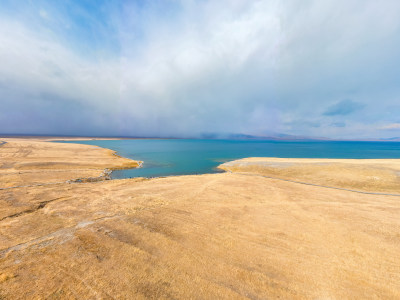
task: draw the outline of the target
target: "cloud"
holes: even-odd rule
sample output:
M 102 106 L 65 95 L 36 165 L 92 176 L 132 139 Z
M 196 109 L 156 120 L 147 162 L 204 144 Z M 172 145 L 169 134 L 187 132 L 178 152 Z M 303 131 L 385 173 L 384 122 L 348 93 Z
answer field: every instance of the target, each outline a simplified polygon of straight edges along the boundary
M 355 0 L 341 1 L 233 1 L 126 1 L 122 2 L 98 1 L 93 5 L 71 0 L 67 6 L 59 2 L 38 1 L 22 4 L 16 1 L 3 1 L 0 5 L 0 100 L 0 130 L 5 133 L 27 133 L 157 136 L 195 136 L 205 132 L 228 133 L 236 132 L 258 134 L 269 131 L 293 134 L 338 137 L 364 137 L 387 134 L 375 129 L 384 122 L 389 124 L 397 121 L 400 68 L 400 56 L 397 50 L 400 46 L 400 2 L 389 0 L 383 4 L 370 0 L 360 2 Z M 341 123 L 346 116 L 346 127 L 329 125 Z M 363 99 L 360 101 L 346 100 L 336 103 L 337 99 Z M 356 113 L 363 108 L 363 114 Z
M 391 123 L 393 124 L 389 124 L 379 127 L 380 130 L 399 130 L 400 128 L 400 123 Z
M 46 10 L 41 9 L 40 11 L 39 9 L 39 14 L 42 18 L 47 19 L 49 18 L 48 13 L 47 14 Z
M 296 120 L 289 122 L 288 122 L 285 124 L 291 127 L 300 128 L 302 128 L 303 129 L 308 127 L 317 128 L 321 127 L 321 123 L 316 121 L 310 121 L 302 119 L 303 120 Z
M 346 115 L 352 114 L 353 113 L 363 108 L 364 108 L 365 105 L 351 100 L 343 100 L 329 107 L 328 108 L 323 114 L 327 116 Z
M 335 123 L 331 123 L 330 126 L 337 127 L 345 127 L 346 125 L 346 123 L 344 122 L 333 122 Z

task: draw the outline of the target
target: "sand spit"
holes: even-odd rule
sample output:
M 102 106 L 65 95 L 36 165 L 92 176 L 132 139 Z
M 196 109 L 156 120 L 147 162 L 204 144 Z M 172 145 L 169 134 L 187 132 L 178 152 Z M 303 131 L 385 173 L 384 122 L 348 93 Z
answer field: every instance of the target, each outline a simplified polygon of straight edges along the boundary
M 0 189 L 22 186 L 30 186 L 63 183 L 67 181 L 74 181 L 83 182 L 104 180 L 109 179 L 110 171 L 116 169 L 139 167 L 141 162 L 135 161 L 118 156 L 111 150 L 89 145 L 44 142 L 43 140 L 30 138 L 32 139 L 3 139 L 2 141 L 6 143 L 1 146 L 0 159 Z
M 400 197 L 363 194 L 295 183 L 259 176 L 273 168 L 295 170 L 275 174 L 292 178 L 297 174 L 304 180 L 323 183 L 326 179 L 331 185 L 344 184 L 341 179 L 345 168 L 348 179 L 362 171 L 381 178 L 395 161 L 379 166 L 373 162 L 359 161 L 350 162 L 355 166 L 341 166 L 342 162 L 318 162 L 318 167 L 305 165 L 293 160 L 257 159 L 248 160 L 255 164 L 238 166 L 238 162 L 226 165 L 234 173 L 227 173 L 148 179 L 141 178 L 72 184 L 65 183 L 0 190 L 0 299 L 80 299 L 84 298 L 117 299 L 394 299 L 400 298 Z M 88 170 L 96 175 L 111 164 L 120 166 L 128 162 L 119 160 L 104 149 L 83 145 L 47 143 L 29 140 L 13 140 L 0 147 L 1 172 L 29 171 L 38 173 L 15 178 L 14 182 L 5 176 L 0 177 L 1 186 L 23 184 L 24 179 L 41 182 L 70 180 Z M 394 182 L 378 184 L 368 181 L 362 186 L 364 190 L 397 191 Z M 69 160 L 64 157 L 69 153 L 80 153 L 80 161 Z M 58 170 L 38 163 L 58 163 Z M 359 180 L 354 180 L 355 188 L 359 188 Z

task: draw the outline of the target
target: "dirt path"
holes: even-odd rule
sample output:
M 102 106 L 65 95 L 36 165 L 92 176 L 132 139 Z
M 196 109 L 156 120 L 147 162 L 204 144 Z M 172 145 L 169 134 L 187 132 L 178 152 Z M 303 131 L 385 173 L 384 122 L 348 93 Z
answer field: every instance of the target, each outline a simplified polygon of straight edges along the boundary
M 248 176 L 252 176 L 261 177 L 288 182 L 299 184 L 312 186 L 330 189 L 334 189 L 344 191 L 358 193 L 362 194 L 371 195 L 389 196 L 400 197 L 400 194 L 387 193 L 373 192 L 369 192 L 357 190 L 343 188 L 331 186 L 327 186 L 316 184 L 311 183 L 292 180 L 280 178 L 269 176 L 259 174 L 255 174 L 240 172 L 235 172 L 235 174 L 238 174 Z M 233 172 L 229 171 L 227 171 L 231 173 Z

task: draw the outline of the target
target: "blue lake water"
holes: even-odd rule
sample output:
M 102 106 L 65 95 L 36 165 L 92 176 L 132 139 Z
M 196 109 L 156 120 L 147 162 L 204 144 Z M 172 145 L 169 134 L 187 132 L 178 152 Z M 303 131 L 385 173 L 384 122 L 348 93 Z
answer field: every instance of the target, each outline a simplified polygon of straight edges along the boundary
M 271 157 L 296 158 L 400 158 L 400 142 L 367 142 L 321 141 L 276 141 L 254 140 L 213 140 L 191 139 L 137 139 L 135 140 L 101 140 L 79 141 L 78 143 L 98 146 L 115 150 L 121 156 L 144 162 L 142 168 L 116 171 L 112 172 L 112 178 L 149 177 L 211 173 L 219 172 L 216 167 L 226 161 L 248 157 Z

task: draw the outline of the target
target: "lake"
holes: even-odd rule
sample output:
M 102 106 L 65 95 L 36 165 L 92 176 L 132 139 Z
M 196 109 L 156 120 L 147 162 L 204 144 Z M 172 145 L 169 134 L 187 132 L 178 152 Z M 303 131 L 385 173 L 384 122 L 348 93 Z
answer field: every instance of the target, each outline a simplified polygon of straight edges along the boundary
M 358 158 L 362 159 L 371 158 L 400 158 L 400 143 L 396 142 L 322 141 L 277 141 L 255 140 L 217 140 L 195 139 L 133 139 L 129 140 L 95 140 L 72 142 L 76 143 L 94 145 L 115 150 L 121 156 L 144 162 L 143 168 L 113 171 L 112 179 L 136 177 L 151 177 L 213 173 L 220 172 L 215 168 L 223 162 L 248 157 L 270 157 L 293 158 Z

